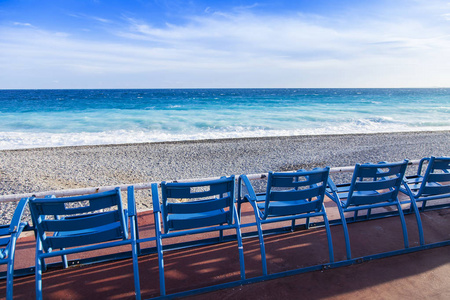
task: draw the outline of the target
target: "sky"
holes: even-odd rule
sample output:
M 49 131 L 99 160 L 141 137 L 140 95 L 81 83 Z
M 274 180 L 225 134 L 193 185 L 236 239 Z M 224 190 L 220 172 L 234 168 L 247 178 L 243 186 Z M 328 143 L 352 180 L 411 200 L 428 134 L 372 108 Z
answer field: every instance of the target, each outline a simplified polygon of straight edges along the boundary
M 0 0 L 0 89 L 133 88 L 353 88 L 450 87 L 450 1 L 432 0 L 291 0 L 229 1 L 133 0 Z

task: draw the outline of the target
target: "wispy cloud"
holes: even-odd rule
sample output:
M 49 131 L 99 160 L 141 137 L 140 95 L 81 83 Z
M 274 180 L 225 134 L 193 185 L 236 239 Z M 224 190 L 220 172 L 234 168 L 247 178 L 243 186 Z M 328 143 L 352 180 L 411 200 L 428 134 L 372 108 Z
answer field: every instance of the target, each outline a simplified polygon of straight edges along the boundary
M 67 14 L 71 17 L 83 19 L 93 20 L 102 23 L 107 23 L 105 24 L 113 23 L 113 21 L 112 20 L 96 16 L 80 13 L 69 13 L 71 14 Z
M 29 23 L 17 22 L 13 22 L 13 25 L 16 26 L 30 27 L 34 27 L 33 25 Z

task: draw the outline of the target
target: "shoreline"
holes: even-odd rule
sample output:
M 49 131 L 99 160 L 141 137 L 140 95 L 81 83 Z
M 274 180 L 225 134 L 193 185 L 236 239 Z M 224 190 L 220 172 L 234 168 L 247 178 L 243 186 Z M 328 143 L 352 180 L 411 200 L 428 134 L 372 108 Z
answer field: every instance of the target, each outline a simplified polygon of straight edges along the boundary
M 295 136 L 179 141 L 130 144 L 56 147 L 8 150 L 0 150 L 0 195 L 29 193 L 54 190 L 116 185 L 168 180 L 217 177 L 221 176 L 260 173 L 271 171 L 285 171 L 327 166 L 334 167 L 351 166 L 357 163 L 385 161 L 413 160 L 431 156 L 450 156 L 450 131 L 413 132 Z M 138 209 L 150 209 L 149 192 L 142 191 L 142 195 L 137 198 Z
M 450 130 L 446 129 L 439 130 L 407 131 L 381 132 L 352 133 L 337 133 L 301 135 L 272 136 L 248 137 L 225 138 L 209 139 L 176 140 L 149 142 L 123 143 L 97 144 L 87 145 L 76 145 L 60 146 L 38 147 L 27 148 L 7 149 L 0 149 L 0 153 L 6 151 L 18 151 L 41 150 L 48 150 L 66 148 L 81 148 L 104 147 L 129 146 L 147 145 L 170 144 L 200 143 L 211 142 L 219 142 L 234 141 L 254 139 L 261 140 L 268 139 L 266 140 L 278 139 L 301 138 L 317 137 L 322 138 L 337 136 L 381 135 L 390 134 L 411 134 L 434 133 L 450 133 Z

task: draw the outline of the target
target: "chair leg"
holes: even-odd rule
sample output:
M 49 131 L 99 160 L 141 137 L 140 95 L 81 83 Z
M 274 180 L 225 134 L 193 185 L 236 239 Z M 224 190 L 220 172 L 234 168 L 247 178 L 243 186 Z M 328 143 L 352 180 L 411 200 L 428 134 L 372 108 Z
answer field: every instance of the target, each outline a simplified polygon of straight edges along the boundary
M 420 215 L 416 202 L 412 197 L 411 199 L 411 204 L 410 209 L 412 208 L 414 212 L 415 215 L 419 233 L 420 245 L 425 245 L 423 230 L 423 228 Z
M 400 219 L 401 219 L 403 235 L 404 239 L 404 244 L 405 248 L 409 248 L 408 234 L 407 231 L 406 224 L 404 216 L 403 211 L 400 204 L 397 199 L 397 206 L 399 213 Z
M 241 280 L 245 280 L 245 266 L 244 259 L 243 246 L 241 233 L 239 228 L 237 226 L 236 231 L 238 241 L 238 245 L 240 264 L 240 276 Z
M 141 299 L 139 272 L 138 261 L 138 249 L 136 235 L 137 235 L 136 216 L 132 216 L 130 220 L 131 238 L 131 245 L 132 251 L 133 267 L 134 279 L 135 291 L 136 299 L 139 300 Z
M 37 238 L 36 243 L 36 247 L 35 268 L 35 280 L 36 296 L 36 300 L 42 300 L 42 271 L 43 261 L 44 260 L 39 257 L 42 252 L 42 246 L 41 242 L 39 238 Z
M 326 214 L 324 205 L 322 203 L 322 209 L 324 213 L 323 215 L 326 231 L 327 235 L 328 247 L 330 260 L 330 264 L 334 262 L 334 253 L 332 241 L 331 232 L 329 222 Z
M 67 255 L 61 255 L 62 262 L 63 264 L 63 268 L 68 268 L 68 264 Z M 66 250 L 63 248 L 61 248 L 61 250 Z
M 13 298 L 13 283 L 14 269 L 15 249 L 17 237 L 14 235 L 15 236 L 11 236 L 11 239 L 9 249 L 10 249 L 9 254 L 9 259 L 7 265 L 7 278 L 6 295 L 6 299 L 8 300 L 12 300 Z
M 263 274 L 264 276 L 268 275 L 267 268 L 266 255 L 265 251 L 265 247 L 263 237 L 262 226 L 261 222 L 256 214 L 255 212 L 255 214 L 257 227 L 259 239 L 261 256 L 262 266 Z
M 134 217 L 135 231 L 136 241 L 139 241 L 140 238 L 139 233 L 139 228 L 137 223 L 137 219 L 136 218 L 138 217 Z M 140 243 L 138 242 L 136 242 L 137 252 L 138 257 L 140 254 L 141 256 L 141 252 Z
M 342 207 L 338 204 L 338 207 L 341 218 L 344 234 L 346 246 L 347 259 L 350 260 L 351 258 L 351 250 L 349 236 L 346 219 L 345 218 L 344 212 Z
M 240 219 L 236 217 L 235 219 L 236 233 L 238 244 L 239 255 L 240 263 L 240 272 L 241 280 L 244 280 L 245 278 L 245 268 L 244 257 L 243 248 L 242 235 L 240 225 Z M 235 206 L 233 208 L 234 215 L 237 216 L 237 210 Z
M 165 286 L 164 264 L 163 257 L 162 242 L 161 237 L 158 237 L 156 243 L 157 241 L 158 260 L 159 264 L 159 268 L 160 286 L 160 292 L 162 296 L 165 296 L 166 295 Z
M 161 233 L 161 225 L 160 214 L 159 212 L 154 214 L 155 222 L 155 229 L 156 241 L 158 256 L 159 269 L 160 287 L 160 292 L 161 296 L 166 296 L 165 285 L 164 269 L 163 254 L 162 240 Z
M 12 300 L 13 298 L 13 288 L 14 264 L 13 257 L 11 257 L 8 262 L 7 267 L 7 278 L 6 295 L 6 299 L 8 300 Z
M 423 201 L 422 202 L 422 206 L 421 210 L 424 211 L 425 211 L 426 203 L 428 201 L 425 200 Z
M 241 202 L 239 199 L 237 202 L 237 217 L 240 221 L 241 219 Z

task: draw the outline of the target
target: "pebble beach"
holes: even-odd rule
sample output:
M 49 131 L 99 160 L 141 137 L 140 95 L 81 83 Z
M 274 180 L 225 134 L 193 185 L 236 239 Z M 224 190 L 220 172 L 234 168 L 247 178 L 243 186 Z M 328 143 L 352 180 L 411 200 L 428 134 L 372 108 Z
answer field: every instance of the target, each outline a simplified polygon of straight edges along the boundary
M 237 175 L 244 174 L 265 173 L 269 171 L 285 171 L 327 166 L 334 167 L 350 166 L 356 163 L 386 161 L 413 160 L 431 156 L 450 156 L 450 131 L 426 132 L 300 136 L 190 141 L 115 145 L 43 148 L 0 151 L 0 195 L 31 193 L 54 190 L 69 189 L 171 180 L 216 177 L 233 174 Z M 137 197 L 138 210 L 151 209 L 149 191 Z M 1 203 L 1 216 L 4 221 L 11 216 L 15 203 Z

